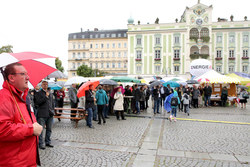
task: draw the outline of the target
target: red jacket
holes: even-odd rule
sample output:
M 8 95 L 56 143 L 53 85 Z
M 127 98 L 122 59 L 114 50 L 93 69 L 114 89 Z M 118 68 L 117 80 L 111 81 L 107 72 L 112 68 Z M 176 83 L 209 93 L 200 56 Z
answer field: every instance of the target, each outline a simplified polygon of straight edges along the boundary
M 37 146 L 36 140 L 36 136 L 33 136 L 33 124 L 27 109 L 26 104 L 26 98 L 28 91 L 28 89 L 23 92 L 19 90 L 17 90 L 14 86 L 10 85 L 11 88 L 19 106 L 25 120 L 27 124 L 24 124 L 22 120 L 18 110 L 14 102 L 11 94 L 7 85 L 6 80 L 3 85 L 3 88 L 0 92 L 0 167 L 10 167 L 14 166 L 17 167 L 36 166 Z M 35 118 L 34 113 L 31 113 L 33 121 L 36 122 Z

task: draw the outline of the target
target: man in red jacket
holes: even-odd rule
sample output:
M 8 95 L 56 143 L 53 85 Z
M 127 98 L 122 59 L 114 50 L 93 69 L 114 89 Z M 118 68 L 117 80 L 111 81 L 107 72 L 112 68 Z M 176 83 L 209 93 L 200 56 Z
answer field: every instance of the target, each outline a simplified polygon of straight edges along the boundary
M 13 167 L 35 166 L 40 163 L 38 153 L 38 146 L 37 148 L 38 141 L 37 137 L 42 133 L 42 127 L 37 122 L 33 112 L 29 108 L 26 104 L 26 98 L 28 91 L 28 85 L 29 77 L 25 68 L 19 63 L 14 63 L 7 66 L 4 71 L 4 74 L 7 80 L 3 83 L 3 88 L 0 92 L 0 167 Z M 10 83 L 8 85 L 7 81 Z

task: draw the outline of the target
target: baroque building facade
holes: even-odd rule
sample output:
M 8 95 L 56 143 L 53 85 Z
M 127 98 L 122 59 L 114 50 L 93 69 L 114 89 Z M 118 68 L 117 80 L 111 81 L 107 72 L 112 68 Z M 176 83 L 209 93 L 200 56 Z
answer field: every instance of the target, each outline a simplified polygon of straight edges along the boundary
M 97 69 L 105 72 L 109 75 L 127 75 L 127 29 L 107 30 L 102 30 L 94 29 L 94 31 L 89 31 L 74 33 L 69 34 L 68 39 L 68 77 L 70 78 L 77 75 L 77 68 L 82 65 L 86 65 L 94 70 Z
M 178 22 L 177 18 L 175 23 L 159 23 L 159 19 L 156 20 L 155 24 L 139 24 L 134 24 L 134 21 L 131 17 L 128 21 L 128 75 L 187 75 L 190 71 L 190 64 L 193 60 L 201 58 L 209 60 L 211 62 L 213 69 L 224 74 L 235 72 L 240 72 L 249 73 L 249 59 L 250 21 L 248 21 L 246 16 L 240 21 L 234 21 L 233 16 L 230 17 L 230 20 L 219 18 L 217 22 L 212 22 L 212 13 L 213 7 L 204 5 L 199 0 L 197 4 L 190 8 L 187 7 Z

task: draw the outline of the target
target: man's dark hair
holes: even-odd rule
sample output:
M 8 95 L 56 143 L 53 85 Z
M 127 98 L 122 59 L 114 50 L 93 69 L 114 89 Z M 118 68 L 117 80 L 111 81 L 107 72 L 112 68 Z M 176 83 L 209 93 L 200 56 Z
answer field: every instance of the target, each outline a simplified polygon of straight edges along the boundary
M 22 64 L 21 64 L 17 62 L 18 63 L 13 63 L 6 66 L 4 70 L 4 76 L 7 81 L 9 81 L 8 77 L 10 74 L 14 74 L 16 71 L 15 70 L 15 66 L 22 66 Z
M 136 84 L 133 86 L 136 88 L 139 86 Z

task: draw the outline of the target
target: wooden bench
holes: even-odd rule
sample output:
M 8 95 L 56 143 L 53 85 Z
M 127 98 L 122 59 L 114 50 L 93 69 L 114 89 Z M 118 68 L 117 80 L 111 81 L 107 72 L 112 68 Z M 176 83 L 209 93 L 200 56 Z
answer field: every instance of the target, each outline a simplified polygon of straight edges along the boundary
M 87 114 L 86 115 L 86 110 L 82 109 L 72 108 L 55 108 L 54 111 L 55 109 L 55 113 L 54 118 L 67 119 L 75 120 L 76 123 L 75 128 L 79 127 L 78 126 L 78 122 L 81 120 L 86 118 Z M 68 113 L 62 112 L 65 111 L 66 110 L 71 111 L 76 111 L 76 113 Z M 75 115 L 77 117 L 71 117 L 71 115 Z M 61 113 L 57 111 L 61 110 L 62 110 L 62 111 Z M 70 115 L 68 116 L 61 116 L 63 115 Z

